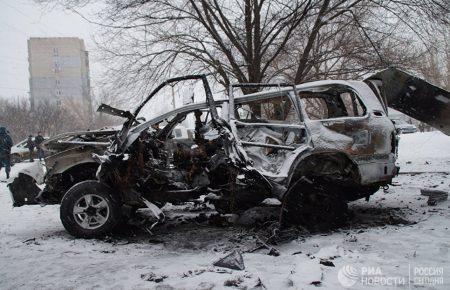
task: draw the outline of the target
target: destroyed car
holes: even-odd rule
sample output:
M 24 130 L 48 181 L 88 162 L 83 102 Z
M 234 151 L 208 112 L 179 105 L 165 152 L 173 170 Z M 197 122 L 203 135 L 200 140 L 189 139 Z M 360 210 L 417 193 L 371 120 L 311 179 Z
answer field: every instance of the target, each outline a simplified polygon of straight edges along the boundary
M 18 176 L 8 185 L 13 201 L 13 206 L 18 206 L 36 204 L 59 204 L 66 191 L 75 184 L 81 181 L 95 178 L 95 174 L 99 164 L 92 157 L 92 153 L 102 154 L 110 144 L 110 138 L 117 133 L 117 129 L 106 128 L 106 129 L 95 131 L 85 131 L 73 132 L 61 134 L 51 138 L 47 138 L 42 144 L 46 156 L 45 163 L 38 162 L 32 163 L 26 168 L 19 172 Z M 44 185 L 43 190 L 37 185 Z
M 201 198 L 213 204 L 219 213 L 238 213 L 257 205 L 267 198 L 278 198 L 282 203 L 280 217 L 283 222 L 306 224 L 313 229 L 323 229 L 341 223 L 345 216 L 347 202 L 371 196 L 382 186 L 390 184 L 399 170 L 395 163 L 397 155 L 398 136 L 393 123 L 387 116 L 388 105 L 417 119 L 435 125 L 447 135 L 450 131 L 448 93 L 400 71 L 389 69 L 363 81 L 318 81 L 298 85 L 276 84 L 238 84 L 230 86 L 227 99 L 214 100 L 205 74 L 170 79 L 158 86 L 133 113 L 102 105 L 99 111 L 127 119 L 104 154 L 94 154 L 93 158 L 100 164 L 96 172 L 96 178 L 77 183 L 66 192 L 61 200 L 60 217 L 65 229 L 76 237 L 89 238 L 98 237 L 109 233 L 121 222 L 133 218 L 138 210 L 148 208 L 157 220 L 148 225 L 149 230 L 165 219 L 161 208 L 167 203 L 177 204 Z M 138 122 L 139 111 L 164 87 L 185 80 L 202 80 L 206 98 L 205 102 L 190 104 L 159 115 L 147 121 Z M 173 130 L 189 116 L 195 120 L 194 134 L 185 140 L 173 139 Z M 273 89 L 235 97 L 234 90 L 243 87 Z M 421 107 L 412 112 L 405 103 Z

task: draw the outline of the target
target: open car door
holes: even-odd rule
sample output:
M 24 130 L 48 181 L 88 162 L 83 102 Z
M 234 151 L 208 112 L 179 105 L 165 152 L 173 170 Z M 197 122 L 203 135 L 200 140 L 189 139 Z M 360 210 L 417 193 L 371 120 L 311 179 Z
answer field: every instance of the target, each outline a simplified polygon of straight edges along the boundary
M 388 68 L 369 77 L 365 81 L 375 92 L 385 106 L 390 107 L 418 120 L 428 124 L 450 136 L 450 92 L 431 84 L 426 81 L 395 68 Z

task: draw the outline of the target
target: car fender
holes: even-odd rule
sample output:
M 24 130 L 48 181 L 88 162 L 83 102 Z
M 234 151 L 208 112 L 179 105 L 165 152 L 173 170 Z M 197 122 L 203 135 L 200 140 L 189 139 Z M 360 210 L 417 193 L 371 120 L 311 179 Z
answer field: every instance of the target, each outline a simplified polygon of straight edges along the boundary
M 20 164 L 22 168 L 20 168 L 17 172 L 15 177 L 16 177 L 21 173 L 27 175 L 31 177 L 35 180 L 37 184 L 43 184 L 45 179 L 46 171 L 47 173 L 45 165 L 41 162 L 39 161 L 35 161 L 37 162 L 28 163 L 24 163 Z M 13 178 L 10 179 L 13 180 Z M 15 165 L 18 166 L 20 165 Z

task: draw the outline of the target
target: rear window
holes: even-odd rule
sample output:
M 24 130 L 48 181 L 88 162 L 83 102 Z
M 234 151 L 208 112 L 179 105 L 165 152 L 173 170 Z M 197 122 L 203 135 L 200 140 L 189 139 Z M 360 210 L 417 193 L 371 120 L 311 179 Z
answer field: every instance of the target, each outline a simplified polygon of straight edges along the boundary
M 340 86 L 336 89 L 332 88 L 319 92 L 311 92 L 307 91 L 299 92 L 299 96 L 302 104 L 310 120 L 318 120 L 343 117 L 354 117 L 365 116 L 366 110 L 356 93 L 351 90 L 343 90 Z

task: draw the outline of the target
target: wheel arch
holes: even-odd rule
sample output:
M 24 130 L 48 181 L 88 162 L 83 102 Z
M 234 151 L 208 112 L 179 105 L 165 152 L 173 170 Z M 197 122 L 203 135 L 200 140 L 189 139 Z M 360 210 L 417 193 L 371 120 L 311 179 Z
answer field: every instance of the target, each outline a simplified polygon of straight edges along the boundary
M 354 162 L 346 152 L 331 150 L 332 151 L 310 152 L 298 157 L 292 164 L 285 184 L 289 188 L 293 182 L 307 172 L 311 174 L 323 175 L 326 173 L 331 176 L 332 167 L 327 172 L 323 172 L 320 162 L 329 160 L 339 166 L 333 169 L 336 170 L 351 176 L 351 177 L 356 184 L 360 183 L 361 175 L 358 165 Z M 316 162 L 317 166 L 313 166 Z
M 63 197 L 70 188 L 79 183 L 88 180 L 95 180 L 95 174 L 99 163 L 91 162 L 80 162 L 82 163 L 77 163 L 67 168 L 64 171 L 56 173 L 51 170 L 46 173 L 45 178 L 45 187 L 39 195 L 39 199 L 44 203 L 51 204 L 60 203 Z
M 87 160 L 89 161 L 80 162 L 72 165 L 72 166 L 67 167 L 62 171 L 57 173 L 64 174 L 68 174 L 75 173 L 75 171 L 77 171 L 81 169 L 94 168 L 95 168 L 96 171 L 99 165 L 99 164 L 92 160 L 91 161 Z

